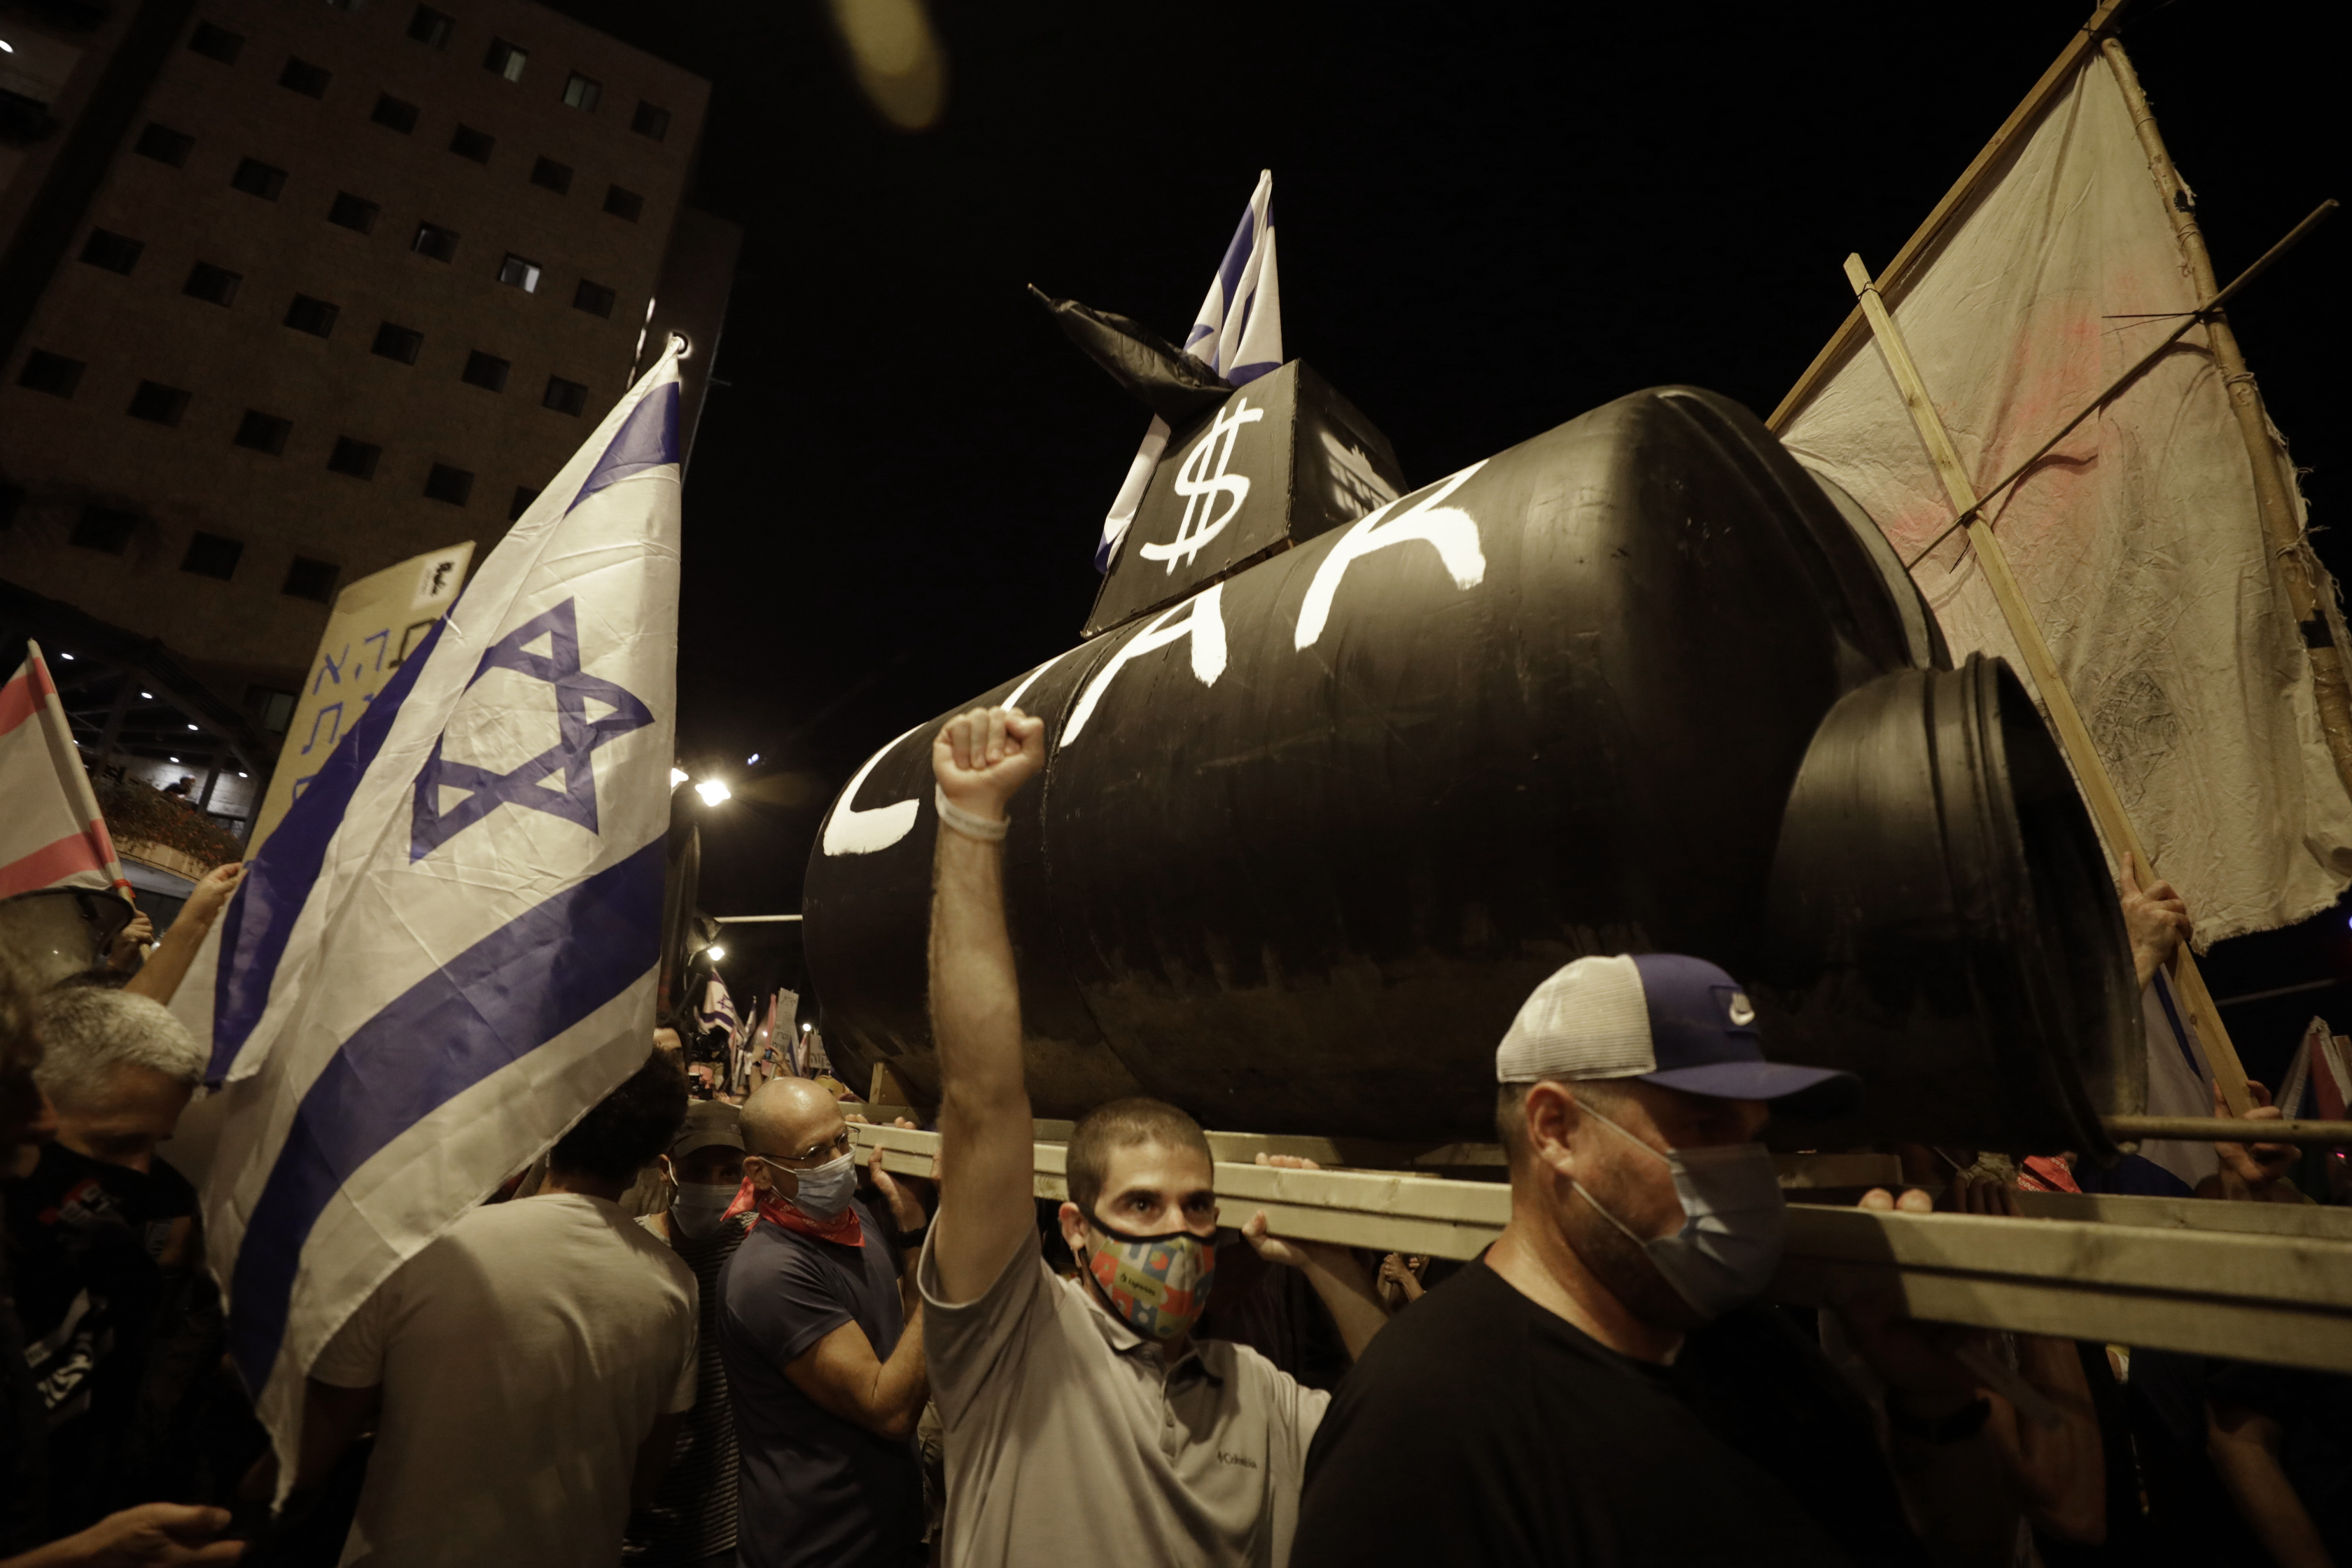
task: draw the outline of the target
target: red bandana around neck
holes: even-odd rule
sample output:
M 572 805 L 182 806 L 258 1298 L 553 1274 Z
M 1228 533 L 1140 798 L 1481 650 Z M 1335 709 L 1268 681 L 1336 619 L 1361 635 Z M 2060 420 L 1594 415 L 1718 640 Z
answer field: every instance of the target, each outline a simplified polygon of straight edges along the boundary
M 748 1174 L 722 1217 L 722 1223 L 751 1211 L 779 1226 L 832 1243 L 863 1247 L 863 1227 L 855 1206 L 847 1205 L 830 1221 L 821 1223 L 799 1210 L 780 1195 L 756 1187 Z

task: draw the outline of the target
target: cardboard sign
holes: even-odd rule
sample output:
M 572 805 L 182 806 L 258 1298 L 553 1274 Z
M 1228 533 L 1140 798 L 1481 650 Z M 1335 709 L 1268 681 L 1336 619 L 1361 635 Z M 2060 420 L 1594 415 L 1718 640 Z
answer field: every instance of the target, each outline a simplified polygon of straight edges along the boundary
M 412 558 L 352 584 L 341 592 L 297 703 L 274 773 L 255 819 L 248 843 L 248 858 L 258 850 L 291 805 L 435 621 L 456 601 L 470 564 L 473 542 L 466 542 Z

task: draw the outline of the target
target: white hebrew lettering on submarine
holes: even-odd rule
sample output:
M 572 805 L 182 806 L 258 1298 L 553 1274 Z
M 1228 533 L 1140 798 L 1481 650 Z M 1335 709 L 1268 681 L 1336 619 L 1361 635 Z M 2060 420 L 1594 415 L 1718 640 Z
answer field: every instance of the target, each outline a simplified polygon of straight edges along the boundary
M 823 849 L 829 857 L 873 853 L 894 846 L 910 830 L 919 812 L 919 799 L 908 798 L 885 806 L 858 810 L 854 804 L 858 790 L 881 759 L 924 726 L 919 725 L 888 742 L 866 761 L 849 784 L 827 822 L 823 837 Z
M 1465 510 L 1439 505 L 1486 465 L 1484 458 L 1447 479 L 1392 519 L 1385 517 L 1391 507 L 1385 505 L 1349 527 L 1318 567 L 1302 603 L 1294 636 L 1294 648 L 1303 650 L 1315 645 L 1324 629 L 1334 595 L 1349 564 L 1356 559 L 1386 546 L 1418 540 L 1433 545 L 1457 587 L 1465 591 L 1481 584 L 1486 568 L 1475 521 Z
M 824 832 L 823 849 L 829 856 L 866 854 L 887 849 L 901 840 L 911 829 L 920 812 L 920 797 L 910 797 L 887 805 L 860 810 L 854 807 L 857 793 L 877 764 L 889 752 L 928 725 L 919 724 L 894 739 L 868 758 L 847 785 Z M 1071 651 L 1066 650 L 1033 668 L 1007 698 L 1003 705 L 1013 709 L 1034 683 Z
M 1293 647 L 1302 650 L 1314 646 L 1326 627 L 1336 593 L 1351 562 L 1388 546 L 1418 541 L 1432 545 L 1457 588 L 1466 591 L 1482 584 L 1486 567 L 1476 522 L 1466 510 L 1441 504 L 1486 465 L 1482 459 L 1432 487 L 1391 517 L 1394 501 L 1350 525 L 1318 568 L 1301 605 Z M 1227 638 L 1222 611 L 1222 581 L 1153 617 L 1105 663 L 1084 688 L 1063 731 L 1048 744 L 1062 749 L 1075 743 L 1095 713 L 1108 687 L 1126 663 L 1188 637 L 1192 673 L 1202 685 L 1213 687 L 1227 667 Z M 855 805 L 859 790 L 880 761 L 926 725 L 919 725 L 891 741 L 868 758 L 844 791 L 824 831 L 822 848 L 827 856 L 868 854 L 889 848 L 910 832 L 922 808 L 919 795 L 863 810 Z M 1011 709 L 1066 652 L 1034 668 L 1001 705 Z
M 1191 666 L 1194 676 L 1202 685 L 1213 687 L 1227 665 L 1227 642 L 1222 611 L 1222 582 L 1156 616 L 1107 662 L 1085 689 L 1057 743 L 1064 749 L 1076 742 L 1110 681 L 1129 661 L 1185 637 L 1191 638 Z

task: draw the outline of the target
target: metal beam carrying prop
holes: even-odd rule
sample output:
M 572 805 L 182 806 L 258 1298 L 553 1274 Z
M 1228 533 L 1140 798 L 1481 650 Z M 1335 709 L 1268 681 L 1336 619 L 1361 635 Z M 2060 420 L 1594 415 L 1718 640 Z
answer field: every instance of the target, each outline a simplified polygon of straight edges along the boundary
M 2025 1217 L 1890 1213 L 1792 1203 L 1788 1247 L 1767 1299 L 1797 1306 L 1832 1306 L 1870 1291 L 1891 1290 L 1921 1320 L 2352 1373 L 2352 1214 L 2299 1205 L 2019 1193 Z M 1264 1208 L 1274 1233 L 1292 1238 L 1461 1259 L 1476 1257 L 1509 1219 L 1510 1191 L 1504 1184 L 1391 1171 L 1279 1169 L 1241 1162 L 1256 1152 L 1292 1152 L 1312 1140 L 1211 1132 L 1216 1189 L 1231 1223 Z M 882 1125 L 852 1124 L 859 1149 L 883 1148 L 886 1170 L 929 1176 L 940 1142 L 937 1133 Z M 1065 1199 L 1065 1144 L 1035 1142 L 1033 1194 L 1041 1199 Z

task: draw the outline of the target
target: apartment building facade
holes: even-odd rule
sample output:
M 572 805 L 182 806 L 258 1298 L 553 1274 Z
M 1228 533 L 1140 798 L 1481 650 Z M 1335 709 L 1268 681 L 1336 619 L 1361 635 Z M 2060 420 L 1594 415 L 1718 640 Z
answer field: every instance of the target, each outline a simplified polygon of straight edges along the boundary
M 528 0 L 0 0 L 0 37 L 48 62 L 55 147 L 0 136 L 1 266 L 0 486 L 0 578 L 163 645 L 223 699 L 270 727 L 309 661 L 338 586 L 414 554 L 469 538 L 487 552 L 675 329 L 691 341 L 685 416 L 699 412 L 740 231 L 684 205 L 709 92 L 705 81 Z M 77 42 L 58 21 L 75 7 L 100 14 Z

